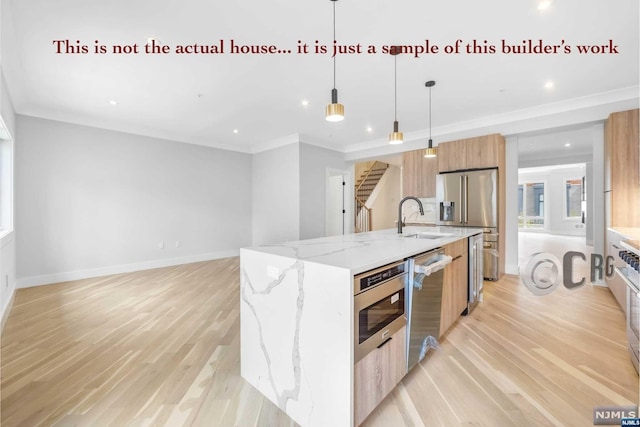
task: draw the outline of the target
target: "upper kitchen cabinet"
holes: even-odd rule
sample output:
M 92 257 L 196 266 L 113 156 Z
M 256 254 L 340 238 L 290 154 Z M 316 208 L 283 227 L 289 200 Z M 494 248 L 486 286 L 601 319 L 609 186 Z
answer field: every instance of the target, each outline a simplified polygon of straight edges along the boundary
M 610 191 L 610 198 L 607 212 L 609 225 L 615 227 L 640 227 L 640 179 L 639 157 L 640 153 L 639 121 L 640 109 L 635 109 L 627 111 L 612 113 L 605 124 L 605 190 Z
M 403 197 L 410 196 L 415 196 L 421 198 L 430 198 L 435 197 L 436 185 L 436 176 L 438 172 L 438 158 L 424 158 L 424 150 L 420 149 L 403 153 L 402 166 L 402 189 Z
M 440 143 L 437 147 L 438 151 L 438 172 L 444 172 L 471 169 L 498 167 L 502 166 L 505 154 L 505 140 L 503 136 L 498 134 L 490 135 Z

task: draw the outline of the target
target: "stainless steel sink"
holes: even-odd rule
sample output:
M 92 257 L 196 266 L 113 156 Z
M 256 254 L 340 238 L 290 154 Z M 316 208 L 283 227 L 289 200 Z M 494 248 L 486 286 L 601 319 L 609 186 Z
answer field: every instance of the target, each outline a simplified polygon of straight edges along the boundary
M 454 235 L 452 234 L 443 233 L 423 232 L 417 232 L 419 233 L 415 233 L 403 235 L 403 237 L 409 238 L 428 239 L 438 239 L 446 237 L 450 237 Z

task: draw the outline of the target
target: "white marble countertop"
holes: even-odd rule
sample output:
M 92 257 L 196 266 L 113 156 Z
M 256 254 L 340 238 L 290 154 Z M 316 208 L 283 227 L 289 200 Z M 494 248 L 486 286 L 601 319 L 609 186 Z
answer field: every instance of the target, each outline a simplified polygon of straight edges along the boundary
M 403 230 L 403 235 L 398 235 L 396 228 L 377 231 L 289 242 L 246 248 L 242 249 L 291 258 L 341 268 L 349 269 L 353 275 L 402 259 L 416 255 L 483 232 L 482 228 L 405 226 Z M 440 233 L 449 235 L 434 239 L 427 239 L 415 238 L 406 236 L 420 232 L 436 234 Z
M 637 240 L 640 239 L 640 228 L 628 227 L 609 227 L 608 229 L 618 234 L 627 239 Z

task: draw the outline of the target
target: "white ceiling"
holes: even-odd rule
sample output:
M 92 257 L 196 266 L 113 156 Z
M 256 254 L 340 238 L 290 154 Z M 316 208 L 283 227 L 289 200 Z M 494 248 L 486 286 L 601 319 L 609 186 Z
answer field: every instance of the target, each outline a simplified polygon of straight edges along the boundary
M 2 0 L 2 64 L 16 109 L 19 113 L 248 152 L 297 137 L 346 152 L 362 146 L 384 146 L 393 121 L 393 56 L 381 54 L 354 54 L 337 57 L 337 87 L 347 118 L 338 124 L 323 120 L 332 85 L 332 62 L 328 54 L 295 54 L 298 42 L 330 44 L 332 37 L 332 4 L 329 0 L 306 2 L 290 0 L 257 1 L 149 0 L 88 1 L 84 0 Z M 472 0 L 429 2 L 414 0 L 345 0 L 336 2 L 337 38 L 340 43 L 368 45 L 421 44 L 427 39 L 442 47 L 461 38 L 463 46 L 475 39 L 499 47 L 494 55 L 453 54 L 405 55 L 398 56 L 398 121 L 409 140 L 424 136 L 427 125 L 427 92 L 424 82 L 433 78 L 433 129 L 436 136 L 461 123 L 497 122 L 517 111 L 520 118 L 542 116 L 552 110 L 575 109 L 622 100 L 637 102 L 639 79 L 639 0 L 556 0 L 548 11 L 537 11 L 537 0 Z M 216 44 L 224 38 L 228 53 L 215 55 L 93 55 L 94 40 L 105 45 L 146 43 L 149 36 L 172 48 L 179 44 Z M 499 52 L 502 39 L 515 45 L 529 39 L 572 46 L 572 54 L 506 55 Z M 272 44 L 295 53 L 278 55 L 233 55 L 228 52 L 230 38 L 241 44 Z M 85 55 L 56 55 L 53 40 L 79 40 L 91 50 Z M 619 48 L 619 54 L 581 55 L 576 52 L 576 44 L 609 44 L 610 39 Z M 543 88 L 548 79 L 555 83 L 552 90 Z

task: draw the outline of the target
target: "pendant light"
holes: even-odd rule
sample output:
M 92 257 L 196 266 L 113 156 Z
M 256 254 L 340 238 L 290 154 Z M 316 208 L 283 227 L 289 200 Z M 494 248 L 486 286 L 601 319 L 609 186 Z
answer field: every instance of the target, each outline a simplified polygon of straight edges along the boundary
M 336 88 L 336 55 L 334 55 L 333 60 L 333 88 L 331 92 L 331 103 L 326 106 L 326 112 L 325 117 L 327 121 L 333 122 L 342 121 L 344 118 L 344 108 L 343 104 L 338 103 L 338 92 Z M 337 0 L 330 0 L 333 4 L 333 37 L 334 43 L 336 39 L 335 22 L 335 5 Z
M 425 151 L 424 158 L 432 158 L 436 157 L 436 148 L 432 147 L 433 142 L 431 136 L 431 89 L 436 83 L 435 81 L 431 80 L 425 83 L 425 86 L 429 88 L 429 104 L 428 108 L 429 116 L 429 134 L 428 147 Z
M 397 56 L 401 50 L 399 47 L 394 47 L 390 49 L 390 54 L 394 56 L 394 117 L 393 132 L 389 136 L 389 144 L 394 144 L 394 145 L 403 143 L 403 133 L 398 130 L 397 111 Z

